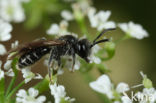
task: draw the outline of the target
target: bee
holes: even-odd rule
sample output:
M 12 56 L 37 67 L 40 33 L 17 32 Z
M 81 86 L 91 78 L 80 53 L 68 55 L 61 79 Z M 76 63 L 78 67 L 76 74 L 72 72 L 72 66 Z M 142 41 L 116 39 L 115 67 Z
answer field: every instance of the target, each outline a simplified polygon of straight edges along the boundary
M 105 32 L 110 31 L 116 29 L 114 28 L 110 28 L 102 31 L 93 41 L 94 42 L 89 42 L 89 40 L 85 39 L 79 39 L 71 35 L 68 35 L 62 36 L 54 40 L 50 40 L 42 39 L 34 41 L 21 45 L 18 46 L 18 47 L 11 50 L 7 53 L 8 55 L 13 52 L 15 52 L 16 53 L 8 57 L 8 59 L 12 59 L 17 56 L 19 56 L 18 65 L 19 68 L 22 68 L 33 65 L 45 55 L 48 54 L 50 54 L 48 64 L 48 74 L 51 82 L 52 71 L 51 68 L 53 65 L 54 61 L 56 61 L 59 68 L 61 65 L 61 57 L 66 55 L 71 56 L 72 56 L 72 70 L 73 70 L 75 63 L 75 58 L 76 54 L 86 61 L 87 62 L 89 62 L 89 56 L 91 52 L 91 48 L 95 46 L 97 44 L 109 41 L 109 39 L 104 39 L 97 41 Z

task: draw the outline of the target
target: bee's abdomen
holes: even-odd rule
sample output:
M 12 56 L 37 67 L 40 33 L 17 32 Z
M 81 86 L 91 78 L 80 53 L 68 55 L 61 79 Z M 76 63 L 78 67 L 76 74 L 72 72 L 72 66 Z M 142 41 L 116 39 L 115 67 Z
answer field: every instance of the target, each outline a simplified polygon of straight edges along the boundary
M 41 57 L 50 52 L 50 48 L 48 47 L 38 47 L 36 48 L 35 48 L 23 54 L 19 59 L 18 64 L 19 68 L 23 68 L 27 66 L 29 66 L 33 64 L 39 60 L 40 58 L 41 60 Z

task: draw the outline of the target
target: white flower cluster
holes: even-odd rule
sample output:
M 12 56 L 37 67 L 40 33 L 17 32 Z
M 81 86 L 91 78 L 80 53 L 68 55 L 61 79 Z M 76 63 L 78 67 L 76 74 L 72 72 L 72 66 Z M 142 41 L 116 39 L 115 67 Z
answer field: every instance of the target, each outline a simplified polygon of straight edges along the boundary
M 100 76 L 96 81 L 94 81 L 89 84 L 92 89 L 100 93 L 107 95 L 108 98 L 110 99 L 114 99 L 114 90 L 118 93 L 120 94 L 129 90 L 129 88 L 128 84 L 122 82 L 117 85 L 116 89 L 113 88 L 113 85 L 110 80 L 108 76 L 109 75 L 104 75 Z
M 0 41 L 6 41 L 10 39 L 11 37 L 10 31 L 11 32 L 12 31 L 12 27 L 9 23 L 4 21 L 5 20 L 0 19 Z M 0 50 L 1 48 L 0 55 L 4 55 L 6 52 L 5 46 L 1 44 L 0 45 Z
M 136 93 L 133 93 L 133 90 L 131 96 L 133 97 L 130 97 L 125 93 L 131 89 L 129 88 L 128 84 L 122 82 L 118 84 L 116 88 L 114 88 L 114 87 L 110 80 L 108 75 L 103 75 L 101 76 L 97 79 L 98 80 L 92 82 L 89 84 L 92 89 L 98 92 L 106 95 L 109 99 L 114 101 L 114 103 L 133 103 L 133 101 L 137 101 L 139 103 L 155 103 L 156 101 L 156 89 L 152 87 L 151 88 L 147 88 L 146 89 L 145 84 L 150 83 L 147 81 L 145 82 L 148 82 L 143 85 L 140 86 L 144 86 L 143 90 L 141 93 L 140 91 Z M 119 96 L 120 96 L 121 100 L 122 101 L 115 100 L 115 96 Z M 143 79 L 146 77 L 142 72 L 141 73 L 143 77 Z M 135 87 L 137 87 L 136 85 Z M 116 97 L 118 98 L 120 97 Z
M 16 99 L 16 103 L 44 103 L 46 101 L 46 97 L 45 96 L 41 96 L 37 97 L 39 95 L 39 91 L 33 88 L 29 88 L 28 91 L 28 92 L 23 89 L 20 89 L 16 95 L 17 96 Z
M 57 85 L 56 83 L 52 85 L 51 83 L 50 87 L 51 93 L 54 97 L 55 99 L 55 103 L 61 103 L 61 101 L 68 101 L 66 102 L 71 103 L 75 101 L 75 98 L 71 98 L 67 96 L 66 95 L 65 89 L 63 85 Z
M 6 75 L 12 77 L 15 75 L 11 66 L 12 62 L 12 60 L 7 60 L 5 64 L 4 65 L 4 69 L 8 72 L 5 72 Z
M 27 67 L 28 68 L 23 68 L 22 70 L 23 78 L 25 79 L 25 83 L 27 83 L 33 79 L 43 79 L 43 77 L 38 73 L 35 75 L 32 71 L 31 73 L 31 68 Z
M 0 17 L 4 20 L 9 22 L 13 22 L 11 21 L 16 22 L 21 22 L 25 20 L 25 16 L 24 11 L 22 7 L 22 2 L 24 1 L 20 0 L 0 0 Z
M 111 14 L 111 11 L 100 11 L 97 13 L 96 14 L 96 9 L 92 7 L 91 7 L 88 12 L 88 17 L 91 24 L 91 27 L 96 28 L 97 28 L 98 31 L 100 31 L 104 29 L 113 28 L 115 28 L 116 27 L 115 22 L 111 21 L 108 21 L 109 18 Z
M 131 21 L 132 22 L 126 23 L 119 23 L 118 25 L 121 29 L 123 31 L 128 35 L 131 37 L 133 37 L 137 39 L 143 39 L 143 38 L 148 36 L 148 35 L 147 31 L 143 29 L 143 28 L 140 24 L 136 24 Z
M 12 36 L 11 33 L 11 32 L 13 28 L 11 24 L 8 22 L 20 22 L 24 21 L 25 17 L 24 11 L 22 7 L 22 3 L 25 2 L 29 1 L 27 0 L 0 0 L 0 41 L 2 41 L 2 42 L 10 40 Z M 11 65 L 12 61 L 10 60 L 6 61 L 6 62 L 4 66 L 4 69 L 8 72 L 5 72 L 1 70 L 0 70 L 2 75 L 1 76 L 3 75 L 4 77 L 4 74 L 8 76 L 14 76 L 14 73 L 11 67 Z M 0 55 L 4 55 L 7 51 L 4 45 L 2 44 L 0 44 Z M 15 48 L 18 44 L 17 40 L 15 44 L 12 44 L 12 48 Z
M 135 95 L 137 98 L 139 102 L 140 103 L 145 103 L 146 102 L 151 103 L 155 103 L 156 101 L 156 89 L 154 88 L 144 88 L 142 92 L 137 92 Z

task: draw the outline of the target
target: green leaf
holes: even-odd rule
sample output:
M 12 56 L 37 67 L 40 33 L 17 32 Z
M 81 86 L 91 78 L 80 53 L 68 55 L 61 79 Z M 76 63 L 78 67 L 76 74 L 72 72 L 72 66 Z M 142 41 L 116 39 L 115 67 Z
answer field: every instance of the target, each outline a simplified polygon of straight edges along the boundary
M 0 103 L 4 103 L 5 95 L 4 97 L 5 89 L 5 81 L 3 77 L 0 81 Z
M 48 90 L 49 88 L 49 80 L 50 82 L 48 75 L 47 75 L 44 79 L 33 87 L 38 90 L 39 90 L 40 93 L 44 93 L 43 92 Z
M 104 44 L 106 45 L 105 46 L 104 49 L 100 50 L 100 51 L 98 55 L 100 57 L 101 57 L 101 60 L 104 61 L 110 60 L 115 54 L 115 46 L 116 46 L 114 42 L 108 42 Z M 103 55 L 102 54 L 106 53 L 107 55 L 107 57 L 103 57 L 102 58 L 99 54 Z
M 145 88 L 152 88 L 153 86 L 152 81 L 146 77 L 144 77 L 143 80 L 143 84 Z
M 16 59 L 13 59 L 12 64 L 13 71 L 15 75 L 12 79 L 8 87 L 5 95 L 7 96 L 10 92 L 14 84 L 18 74 L 18 70 L 16 69 L 16 65 L 18 61 L 18 58 L 14 58 Z
M 101 74 L 105 74 L 111 71 L 103 64 L 98 64 L 96 65 L 98 69 Z
M 61 99 L 60 103 L 69 103 L 71 102 L 64 99 L 66 98 L 61 98 Z

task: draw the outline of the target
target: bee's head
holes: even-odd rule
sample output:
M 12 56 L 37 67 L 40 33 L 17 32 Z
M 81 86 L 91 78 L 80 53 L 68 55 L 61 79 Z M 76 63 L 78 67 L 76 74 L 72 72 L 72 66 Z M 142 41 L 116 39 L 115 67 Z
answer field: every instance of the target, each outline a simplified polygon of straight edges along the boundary
M 111 30 L 115 30 L 115 28 L 109 28 L 111 29 L 107 29 L 103 31 L 94 39 L 92 43 L 90 43 L 87 39 L 83 39 L 79 40 L 75 48 L 76 49 L 76 53 L 87 62 L 89 62 L 89 59 L 88 59 L 91 52 L 91 48 L 95 46 L 97 44 L 104 42 L 109 41 L 109 39 L 104 39 L 97 41 L 97 39 L 101 37 L 104 33 Z
M 91 52 L 91 47 L 90 49 L 91 43 L 86 39 L 82 39 L 80 40 L 79 40 L 76 46 L 76 53 L 87 62 L 89 62 L 88 56 L 89 56 Z

